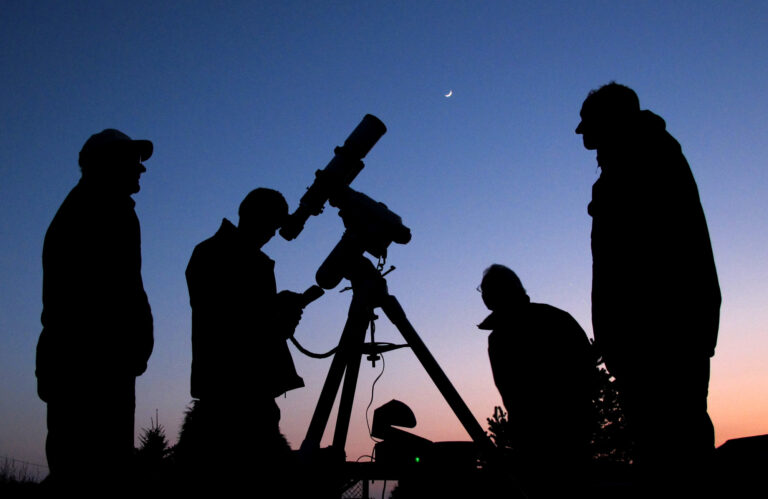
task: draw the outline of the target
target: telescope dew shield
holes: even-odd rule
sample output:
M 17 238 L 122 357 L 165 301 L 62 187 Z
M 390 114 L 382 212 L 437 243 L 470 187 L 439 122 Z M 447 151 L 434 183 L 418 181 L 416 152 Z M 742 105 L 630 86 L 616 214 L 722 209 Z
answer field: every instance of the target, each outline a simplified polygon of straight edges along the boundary
M 345 141 L 343 146 L 335 148 L 335 155 L 324 169 L 315 171 L 315 180 L 302 197 L 296 211 L 288 217 L 280 231 L 280 235 L 287 240 L 291 240 L 297 237 L 302 230 L 309 216 L 318 215 L 322 212 L 324 204 L 340 189 L 349 185 L 364 167 L 362 160 L 377 142 L 386 132 L 386 126 L 375 116 L 367 114 L 352 132 Z
M 362 160 L 381 137 L 386 133 L 387 129 L 383 122 L 376 117 L 370 114 L 366 114 L 359 124 L 351 133 L 346 140 L 342 148 L 348 151 L 353 157 Z

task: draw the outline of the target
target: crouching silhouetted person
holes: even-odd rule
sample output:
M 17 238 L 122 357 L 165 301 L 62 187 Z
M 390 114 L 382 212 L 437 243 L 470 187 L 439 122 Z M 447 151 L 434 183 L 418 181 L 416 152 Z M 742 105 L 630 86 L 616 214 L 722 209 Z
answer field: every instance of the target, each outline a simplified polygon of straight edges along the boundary
M 249 193 L 240 205 L 238 226 L 225 219 L 215 235 L 197 245 L 189 262 L 186 273 L 192 311 L 192 355 L 191 394 L 196 400 L 196 429 L 192 479 L 207 487 L 222 487 L 240 491 L 245 484 L 253 491 L 283 493 L 292 484 L 281 480 L 289 466 L 290 448 L 279 430 L 280 410 L 274 399 L 291 389 L 305 386 L 297 374 L 286 341 L 293 333 L 301 317 L 301 307 L 290 292 L 277 293 L 273 262 L 261 249 L 275 234 L 287 218 L 288 206 L 282 195 L 271 189 L 260 188 Z
M 595 421 L 592 398 L 595 391 L 596 367 L 588 338 L 574 318 L 566 312 L 546 304 L 532 303 L 516 274 L 505 266 L 494 264 L 485 271 L 480 288 L 483 301 L 492 313 L 477 327 L 491 331 L 488 341 L 488 350 L 495 383 L 508 413 L 509 437 L 514 454 L 514 472 L 531 497 L 553 497 L 566 492 L 573 494 L 584 484 L 591 456 L 590 443 Z
M 141 162 L 151 156 L 153 148 L 149 140 L 133 140 L 117 130 L 108 129 L 90 137 L 83 146 L 79 158 L 82 177 L 63 202 L 46 232 L 43 250 L 43 328 L 37 347 L 36 372 L 39 397 L 47 403 L 47 428 L 46 453 L 50 471 L 46 484 L 81 495 L 102 491 L 108 495 L 129 485 L 134 441 L 135 378 L 144 372 L 153 347 L 153 321 L 141 275 L 140 227 L 131 195 L 139 191 L 139 176 L 146 171 Z

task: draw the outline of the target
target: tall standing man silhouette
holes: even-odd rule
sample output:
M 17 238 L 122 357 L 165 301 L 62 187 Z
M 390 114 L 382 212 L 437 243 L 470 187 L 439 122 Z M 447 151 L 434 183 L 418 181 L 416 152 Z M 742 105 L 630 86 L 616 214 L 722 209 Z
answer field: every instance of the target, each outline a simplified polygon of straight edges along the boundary
M 153 346 L 153 320 L 141 276 L 140 228 L 131 195 L 139 191 L 139 178 L 146 170 L 142 163 L 152 155 L 153 145 L 149 140 L 133 140 L 118 130 L 107 129 L 90 137 L 80 151 L 81 179 L 65 199 L 47 230 L 43 250 L 43 295 L 42 330 L 37 347 L 36 371 L 39 397 L 47 403 L 47 428 L 46 452 L 50 471 L 49 483 L 68 490 L 86 491 L 105 485 L 113 485 L 128 478 L 134 445 L 135 379 L 145 371 Z
M 643 478 L 653 484 L 672 478 L 680 487 L 707 463 L 714 451 L 714 430 L 706 409 L 711 358 L 714 354 L 718 331 L 721 296 L 709 234 L 696 183 L 678 142 L 667 132 L 664 120 L 646 109 L 641 111 L 638 97 L 632 89 L 613 82 L 589 93 L 583 104 L 576 133 L 582 135 L 585 149 L 596 150 L 601 173 L 593 188 L 593 195 L 588 210 L 592 218 L 592 243 L 593 265 L 592 309 L 594 336 L 608 369 L 617 379 L 628 426 L 632 428 L 636 449 L 636 462 Z

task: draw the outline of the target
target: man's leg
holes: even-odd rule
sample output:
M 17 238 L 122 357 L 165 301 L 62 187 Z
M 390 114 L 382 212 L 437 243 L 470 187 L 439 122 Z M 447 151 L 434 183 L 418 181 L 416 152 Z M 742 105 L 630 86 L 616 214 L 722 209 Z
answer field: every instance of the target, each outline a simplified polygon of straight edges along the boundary
M 707 398 L 709 375 L 709 359 L 687 359 L 680 355 L 664 355 L 670 361 L 662 365 L 649 362 L 643 365 L 635 364 L 634 369 L 621 369 L 622 379 L 618 379 L 622 405 L 635 446 L 634 458 L 639 481 L 652 492 L 662 492 L 670 487 L 678 491 L 700 488 L 700 479 L 707 477 L 714 449 L 714 430 L 707 412 Z

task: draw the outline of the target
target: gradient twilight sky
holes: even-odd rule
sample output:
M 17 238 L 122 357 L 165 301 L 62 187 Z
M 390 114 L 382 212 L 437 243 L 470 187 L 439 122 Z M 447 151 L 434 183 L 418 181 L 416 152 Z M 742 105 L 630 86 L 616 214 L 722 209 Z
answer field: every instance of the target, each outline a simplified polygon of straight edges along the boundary
M 156 344 L 147 372 L 137 383 L 136 429 L 149 426 L 156 408 L 171 440 L 175 439 L 189 397 L 190 317 L 184 271 L 194 245 L 215 233 L 223 216 L 235 221 L 238 204 L 253 187 L 266 186 L 282 191 L 293 211 L 307 186 L 366 113 L 377 115 L 388 127 L 352 187 L 390 206 L 413 232 L 410 244 L 390 247 L 388 263 L 398 268 L 386 279 L 417 330 L 482 425 L 500 402 L 488 365 L 486 335 L 475 328 L 487 313 L 475 288 L 489 263 L 504 263 L 518 272 L 533 301 L 549 303 L 569 311 L 590 335 L 591 221 L 586 209 L 598 173 L 593 152 L 584 150 L 574 130 L 587 91 L 615 79 L 636 89 L 643 106 L 662 116 L 692 165 L 708 220 L 724 298 L 718 350 L 713 362 L 709 401 L 718 444 L 730 438 L 768 433 L 768 259 L 767 173 L 764 166 L 768 153 L 768 6 L 767 2 L 658 1 L 636 2 L 461 2 L 445 1 L 105 2 L 3 1 L 0 17 L 0 116 L 0 170 L 0 455 L 44 464 L 45 406 L 35 395 L 34 352 L 40 329 L 42 239 L 55 211 L 78 179 L 77 154 L 89 135 L 111 126 L 156 145 L 135 201 L 142 226 L 144 282 L 154 314 Z M 411 352 L 400 350 L 386 355 L 386 371 L 376 386 L 373 409 L 395 397 L 412 406 L 419 425 L 412 431 L 434 440 L 469 439 Z M 264 248 L 276 261 L 278 288 L 304 290 L 344 230 L 335 208 L 328 208 L 292 243 L 277 237 Z M 294 447 L 300 446 L 330 362 L 309 359 L 292 350 L 307 387 L 279 399 L 283 430 Z M 337 294 L 341 285 L 308 307 L 296 335 L 310 350 L 326 351 L 338 342 L 351 294 Z M 372 451 L 364 420 L 372 383 L 381 370 L 363 363 L 346 452 L 350 460 Z M 380 314 L 376 340 L 399 342 L 399 334 Z M 664 340 L 647 333 L 660 349 L 648 368 L 664 369 Z M 97 400 L 82 417 L 101 418 Z

